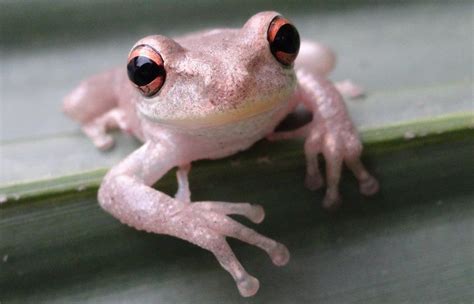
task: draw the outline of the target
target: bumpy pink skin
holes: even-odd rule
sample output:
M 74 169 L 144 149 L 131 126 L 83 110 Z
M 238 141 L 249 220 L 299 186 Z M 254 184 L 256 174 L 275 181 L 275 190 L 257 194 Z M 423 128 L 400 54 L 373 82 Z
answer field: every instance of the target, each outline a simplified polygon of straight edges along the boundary
M 361 89 L 347 81 L 335 86 L 326 77 L 335 66 L 335 55 L 331 50 L 320 44 L 304 41 L 294 67 L 283 67 L 270 53 L 266 33 L 271 20 L 278 14 L 274 12 L 262 12 L 249 19 L 241 29 L 221 29 L 198 33 L 174 40 L 161 36 L 148 36 L 135 44 L 147 44 L 160 52 L 164 60 L 167 74 L 165 83 L 158 94 L 151 98 L 144 98 L 128 81 L 124 68 L 112 70 L 85 80 L 64 100 L 64 111 L 81 124 L 84 131 L 99 149 L 111 148 L 114 139 L 106 132 L 114 127 L 133 134 L 144 142 L 142 146 L 109 171 L 102 183 L 98 196 L 101 206 L 122 222 L 139 230 L 170 235 L 184 239 L 212 252 L 221 264 L 233 277 L 242 296 L 253 296 L 259 288 L 259 281 L 245 271 L 226 241 L 226 237 L 233 237 L 264 249 L 277 266 L 285 265 L 289 259 L 289 252 L 285 246 L 246 227 L 230 218 L 228 214 L 239 214 L 258 224 L 265 218 L 262 206 L 244 203 L 210 202 L 191 202 L 188 181 L 188 173 L 194 160 L 222 158 L 248 148 L 257 141 L 265 137 L 271 140 L 305 137 L 305 153 L 307 160 L 306 186 L 313 190 L 320 188 L 324 182 L 318 167 L 317 154 L 322 153 L 326 160 L 327 188 L 323 206 L 332 209 L 341 202 L 338 185 L 344 161 L 359 181 L 360 191 L 367 196 L 378 191 L 378 183 L 366 170 L 360 160 L 362 148 L 357 132 L 348 116 L 341 93 L 354 97 L 362 93 Z M 280 133 L 272 133 L 280 121 L 300 103 L 313 113 L 313 121 L 298 130 Z M 179 168 L 177 175 L 179 190 L 174 198 L 150 187 L 174 166 Z

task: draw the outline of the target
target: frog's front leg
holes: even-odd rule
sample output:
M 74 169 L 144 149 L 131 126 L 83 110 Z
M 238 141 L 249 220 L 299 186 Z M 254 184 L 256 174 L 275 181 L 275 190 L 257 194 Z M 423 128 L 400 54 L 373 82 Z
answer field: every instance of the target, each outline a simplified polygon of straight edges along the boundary
M 293 137 L 305 137 L 305 152 L 307 163 L 306 186 L 314 191 L 324 184 L 319 169 L 317 155 L 322 153 L 326 161 L 326 176 L 327 188 L 323 204 L 325 208 L 332 209 L 340 205 L 341 199 L 338 188 L 343 163 L 347 164 L 358 180 L 361 194 L 371 195 L 377 192 L 379 187 L 377 181 L 366 169 L 360 160 L 362 146 L 357 131 L 349 117 L 342 97 L 334 85 L 323 76 L 301 69 L 297 69 L 298 86 L 294 98 L 303 103 L 313 114 L 313 120 L 307 125 L 293 131 L 271 134 L 268 139 L 272 140 L 285 139 Z
M 244 216 L 248 218 L 253 222 L 258 224 L 262 222 L 265 216 L 264 210 L 261 206 L 257 205 L 252 205 L 248 203 L 231 203 L 233 204 L 222 202 L 195 202 L 194 205 L 198 204 L 201 208 L 220 213 L 225 214 L 236 214 Z M 176 173 L 178 184 L 178 189 L 175 195 L 175 199 L 185 202 L 191 202 L 191 192 L 189 188 L 189 184 L 188 175 L 191 168 L 191 164 L 185 164 L 187 165 L 180 166 Z
M 233 237 L 258 247 L 266 251 L 275 265 L 285 265 L 289 259 L 289 253 L 285 246 L 250 229 L 230 218 L 228 214 L 237 214 L 242 215 L 257 223 L 263 220 L 264 215 L 262 207 L 244 203 L 236 204 L 220 202 L 200 202 L 192 203 L 175 199 L 152 188 L 152 185 L 174 166 L 189 163 L 180 158 L 174 145 L 164 142 L 155 143 L 147 142 L 139 149 L 113 168 L 106 176 L 99 190 L 99 202 L 103 208 L 124 223 L 137 229 L 155 233 L 167 234 L 186 240 L 212 252 L 224 269 L 228 271 L 234 279 L 242 296 L 251 296 L 255 294 L 260 286 L 258 280 L 246 272 L 227 243 L 226 237 Z M 185 165 L 178 172 L 178 179 L 181 187 L 187 188 L 187 171 L 191 168 Z M 183 195 L 177 196 L 186 200 L 186 190 Z
M 117 107 L 111 110 L 91 121 L 83 125 L 82 129 L 85 134 L 91 139 L 96 147 L 101 150 L 107 150 L 111 148 L 114 144 L 114 140 L 112 135 L 108 134 L 107 131 L 118 128 L 124 131 L 128 131 L 129 127 L 126 121 L 126 116 L 123 110 Z
M 113 69 L 93 76 L 83 81 L 71 92 L 64 98 L 63 111 L 74 120 L 80 123 L 82 127 L 82 131 L 91 139 L 96 147 L 102 150 L 106 150 L 112 147 L 114 143 L 114 139 L 107 131 L 118 128 L 126 132 L 130 131 L 129 128 L 127 116 L 124 110 L 118 105 L 119 95 L 116 88 L 121 88 L 120 92 L 123 97 L 124 92 L 128 92 L 127 87 L 120 81 L 123 77 L 121 71 L 117 69 Z
M 191 193 L 189 188 L 189 184 L 188 175 L 191 169 L 191 164 L 186 164 L 179 167 L 176 173 L 177 180 L 178 184 L 178 189 L 175 195 L 175 199 L 185 202 L 190 202 L 191 200 Z

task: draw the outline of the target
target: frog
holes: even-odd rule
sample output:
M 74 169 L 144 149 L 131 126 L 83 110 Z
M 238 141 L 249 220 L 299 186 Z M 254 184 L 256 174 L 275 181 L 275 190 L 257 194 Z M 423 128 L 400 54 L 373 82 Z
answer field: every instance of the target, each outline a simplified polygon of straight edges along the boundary
M 261 205 L 244 202 L 208 201 L 192 201 L 188 178 L 192 162 L 205 159 L 220 159 L 248 149 L 260 140 L 276 141 L 297 138 L 304 138 L 304 153 L 306 160 L 305 186 L 311 190 L 317 190 L 327 184 L 322 206 L 330 210 L 342 203 L 339 188 L 342 167 L 346 164 L 358 181 L 360 192 L 368 196 L 375 194 L 379 187 L 377 179 L 370 174 L 360 159 L 363 147 L 356 129 L 349 116 L 345 103 L 345 97 L 361 95 L 362 89 L 348 80 L 334 84 L 328 77 L 335 66 L 336 57 L 334 51 L 320 43 L 301 39 L 296 26 L 278 12 L 266 11 L 251 16 L 241 28 L 223 28 L 200 31 L 175 38 L 159 35 L 146 36 L 135 43 L 129 54 L 126 67 L 115 68 L 87 78 L 66 96 L 63 103 L 63 111 L 78 123 L 97 148 L 104 150 L 112 147 L 114 140 L 109 131 L 119 129 L 138 138 L 143 144 L 123 160 L 111 168 L 103 179 L 97 195 L 100 206 L 121 222 L 138 230 L 177 237 L 212 252 L 220 264 L 233 278 L 241 295 L 247 297 L 255 295 L 260 287 L 259 280 L 246 271 L 227 242 L 227 238 L 234 238 L 264 250 L 276 266 L 288 264 L 290 253 L 286 246 L 242 224 L 230 215 L 242 216 L 257 224 L 263 221 L 265 213 Z M 312 119 L 306 124 L 293 130 L 275 131 L 283 118 L 302 106 L 312 113 Z M 152 186 L 175 167 L 178 189 L 174 197 L 158 190 Z M 326 179 L 320 173 L 318 155 L 325 157 Z

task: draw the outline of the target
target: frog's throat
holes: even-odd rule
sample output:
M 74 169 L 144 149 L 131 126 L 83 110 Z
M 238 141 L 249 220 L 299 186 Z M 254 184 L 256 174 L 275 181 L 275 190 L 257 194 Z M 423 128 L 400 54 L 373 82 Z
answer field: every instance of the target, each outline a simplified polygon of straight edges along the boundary
M 183 118 L 160 118 L 154 117 L 148 113 L 143 111 L 139 111 L 140 115 L 153 122 L 175 128 L 184 129 L 193 129 L 208 128 L 230 124 L 255 117 L 271 111 L 275 109 L 279 109 L 290 101 L 289 100 L 288 96 L 273 96 L 275 97 L 261 101 L 257 101 L 246 103 L 243 106 L 214 113 L 209 113 L 204 116 L 198 116 Z

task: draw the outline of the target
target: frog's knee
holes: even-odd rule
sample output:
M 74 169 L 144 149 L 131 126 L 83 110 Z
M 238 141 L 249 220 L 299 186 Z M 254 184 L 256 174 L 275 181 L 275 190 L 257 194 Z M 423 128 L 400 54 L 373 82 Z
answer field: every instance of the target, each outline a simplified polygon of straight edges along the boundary
M 96 118 L 117 106 L 117 98 L 113 90 L 109 86 L 114 82 L 114 70 L 95 75 L 83 81 L 63 99 L 63 112 L 74 120 L 84 124 Z
M 327 76 L 334 68 L 336 63 L 336 56 L 334 52 L 328 47 L 319 43 L 308 41 L 302 41 L 300 51 L 296 60 L 296 68 L 303 68 L 308 71 L 315 73 L 319 75 Z
M 82 84 L 81 84 L 66 96 L 63 100 L 63 109 L 62 107 L 63 112 L 74 120 L 83 123 L 87 122 L 93 118 L 91 114 L 87 109 L 86 104 L 85 106 L 86 101 L 86 97 L 85 91 Z

